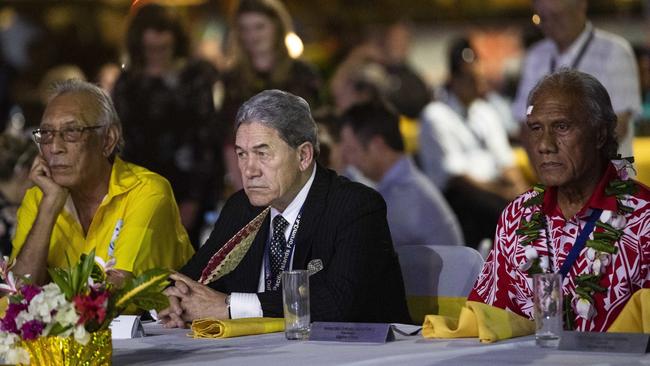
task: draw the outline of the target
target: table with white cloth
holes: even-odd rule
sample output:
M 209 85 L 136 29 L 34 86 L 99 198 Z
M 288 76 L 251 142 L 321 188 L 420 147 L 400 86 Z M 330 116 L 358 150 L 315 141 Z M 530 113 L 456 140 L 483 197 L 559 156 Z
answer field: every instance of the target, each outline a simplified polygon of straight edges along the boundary
M 650 365 L 650 355 L 590 352 L 562 351 L 537 347 L 533 336 L 523 337 L 490 344 L 482 344 L 476 339 L 430 340 L 417 336 L 404 336 L 396 334 L 396 340 L 385 344 L 325 342 L 309 341 L 287 341 L 282 333 L 278 333 L 223 339 L 196 339 L 188 337 L 189 329 L 164 329 L 158 324 L 145 324 L 147 337 L 113 341 L 113 365 L 230 365 L 263 366 L 280 365 L 581 365 Z

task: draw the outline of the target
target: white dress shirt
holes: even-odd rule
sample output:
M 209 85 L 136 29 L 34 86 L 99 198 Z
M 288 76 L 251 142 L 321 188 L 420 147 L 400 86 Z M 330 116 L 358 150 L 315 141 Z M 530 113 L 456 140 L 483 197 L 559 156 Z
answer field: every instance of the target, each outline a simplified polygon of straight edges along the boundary
M 620 141 L 619 152 L 624 156 L 632 156 L 632 144 L 634 135 L 633 120 L 641 111 L 641 100 L 638 70 L 634 55 L 629 42 L 619 36 L 593 27 L 591 23 L 587 23 L 582 33 L 565 52 L 559 53 L 556 44 L 551 40 L 547 38 L 533 45 L 527 54 L 523 65 L 522 76 L 513 106 L 513 115 L 519 121 L 525 121 L 528 95 L 532 89 L 541 78 L 551 72 L 552 59 L 555 59 L 555 70 L 565 67 L 571 67 L 584 45 L 589 39 L 589 35 L 593 30 L 593 37 L 586 48 L 582 57 L 576 68 L 581 71 L 592 75 L 598 79 L 608 91 L 615 113 L 620 114 L 628 111 L 633 113 L 628 123 L 627 135 Z
M 240 293 L 232 292 L 230 302 L 230 313 L 232 319 L 251 317 L 263 317 L 263 311 L 258 297 L 256 293 Z M 315 177 L 316 167 L 314 164 L 313 170 L 309 179 L 296 196 L 283 212 L 280 212 L 271 206 L 270 219 L 271 224 L 276 215 L 281 214 L 289 224 L 285 230 L 285 239 L 288 242 L 291 231 L 306 199 Z M 260 273 L 258 287 L 258 292 L 265 292 L 265 269 L 262 262 Z M 268 240 L 272 239 L 272 225 L 269 225 L 269 233 Z M 293 255 L 292 251 L 289 265 L 289 269 L 292 269 Z M 295 252 L 295 245 L 293 249 Z

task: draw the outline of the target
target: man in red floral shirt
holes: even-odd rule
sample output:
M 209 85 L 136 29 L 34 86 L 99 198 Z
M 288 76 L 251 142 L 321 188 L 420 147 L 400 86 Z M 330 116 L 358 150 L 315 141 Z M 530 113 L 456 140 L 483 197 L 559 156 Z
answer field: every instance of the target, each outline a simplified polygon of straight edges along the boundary
M 617 149 L 615 134 L 616 117 L 608 94 L 600 82 L 590 75 L 577 71 L 564 69 L 541 80 L 529 95 L 525 135 L 526 147 L 532 164 L 542 184 L 520 196 L 508 205 L 501 216 L 496 230 L 495 245 L 468 299 L 478 301 L 509 310 L 532 319 L 532 275 L 542 272 L 563 273 L 563 293 L 565 301 L 565 328 L 583 331 L 606 331 L 635 291 L 650 287 L 650 189 L 628 177 L 629 161 L 625 159 L 612 160 Z

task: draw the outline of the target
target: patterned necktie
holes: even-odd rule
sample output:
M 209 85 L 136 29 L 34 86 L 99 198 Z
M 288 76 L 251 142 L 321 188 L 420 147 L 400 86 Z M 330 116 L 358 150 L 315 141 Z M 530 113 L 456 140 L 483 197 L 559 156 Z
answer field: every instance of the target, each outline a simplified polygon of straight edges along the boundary
M 286 246 L 285 230 L 288 225 L 288 223 L 284 217 L 278 214 L 273 220 L 273 233 L 270 245 L 270 252 L 271 286 L 274 286 L 278 277 L 283 269 L 282 266 L 282 262 Z M 268 288 L 268 283 L 266 290 L 272 290 L 275 288 Z

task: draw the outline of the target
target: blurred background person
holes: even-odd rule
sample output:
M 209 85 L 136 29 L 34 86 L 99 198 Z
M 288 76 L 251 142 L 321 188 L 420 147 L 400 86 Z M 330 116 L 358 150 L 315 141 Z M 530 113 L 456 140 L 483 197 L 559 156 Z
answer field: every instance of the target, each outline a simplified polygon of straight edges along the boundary
M 515 164 L 514 156 L 498 114 L 491 105 L 481 98 L 480 89 L 481 78 L 476 69 L 476 54 L 467 39 L 461 38 L 451 44 L 449 51 L 449 62 L 450 76 L 446 86 L 439 94 L 439 98 L 426 107 L 421 117 L 420 156 L 423 171 L 442 192 L 458 217 L 463 230 L 463 234 L 467 244 L 476 248 L 483 239 L 492 239 L 499 215 L 508 202 L 521 193 L 528 187 Z
M 291 18 L 286 8 L 280 0 L 241 0 L 231 21 L 230 37 L 226 56 L 229 58 L 227 68 L 223 76 L 224 94 L 220 118 L 228 127 L 230 133 L 229 142 L 233 141 L 232 128 L 236 113 L 241 104 L 257 93 L 267 89 L 280 89 L 302 97 L 315 109 L 319 106 L 320 97 L 321 79 L 316 69 L 310 64 L 298 58 L 302 49 L 302 43 L 296 44 L 297 37 L 294 32 Z M 225 151 L 229 183 L 236 189 L 241 188 L 241 180 L 232 146 L 226 146 Z
M 386 202 L 389 227 L 394 246 L 413 245 L 464 245 L 459 224 L 453 212 L 438 189 L 416 167 L 411 158 L 404 153 L 404 145 L 399 128 L 399 116 L 392 108 L 379 100 L 354 105 L 342 115 L 343 125 L 341 132 L 341 147 L 345 161 L 358 168 L 364 175 L 377 183 L 376 188 Z
M 170 9 L 154 4 L 147 4 L 138 9 L 129 26 L 126 39 L 129 62 L 114 85 L 113 96 L 116 108 L 124 127 L 125 148 L 123 154 L 125 159 L 162 175 L 170 181 L 180 210 L 182 223 L 188 231 L 193 244 L 197 245 L 204 212 L 211 208 L 222 188 L 223 165 L 221 157 L 221 134 L 223 130 L 217 127 L 217 117 L 213 97 L 213 88 L 218 79 L 217 70 L 208 62 L 188 58 L 189 40 L 180 22 Z
M 12 248 L 11 241 L 15 230 L 16 218 L 16 213 L 25 193 L 32 183 L 29 177 L 29 173 L 32 162 L 38 151 L 35 145 L 29 139 L 23 138 L 8 133 L 0 134 L 0 256 L 10 256 Z
M 642 103 L 642 112 L 639 119 L 640 127 L 647 130 L 650 123 L 650 46 L 636 46 L 634 50 L 635 55 L 639 69 Z
M 522 122 L 526 120 L 527 98 L 534 85 L 544 76 L 565 67 L 579 70 L 594 76 L 604 85 L 611 97 L 613 106 L 618 118 L 616 133 L 619 144 L 619 151 L 624 157 L 633 155 L 632 143 L 634 136 L 634 120 L 641 111 L 641 103 L 638 71 L 633 52 L 629 42 L 620 36 L 595 28 L 587 18 L 588 0 L 532 0 L 533 8 L 538 18 L 539 26 L 546 38 L 533 45 L 526 54 L 518 90 L 513 107 L 513 113 L 516 119 Z

